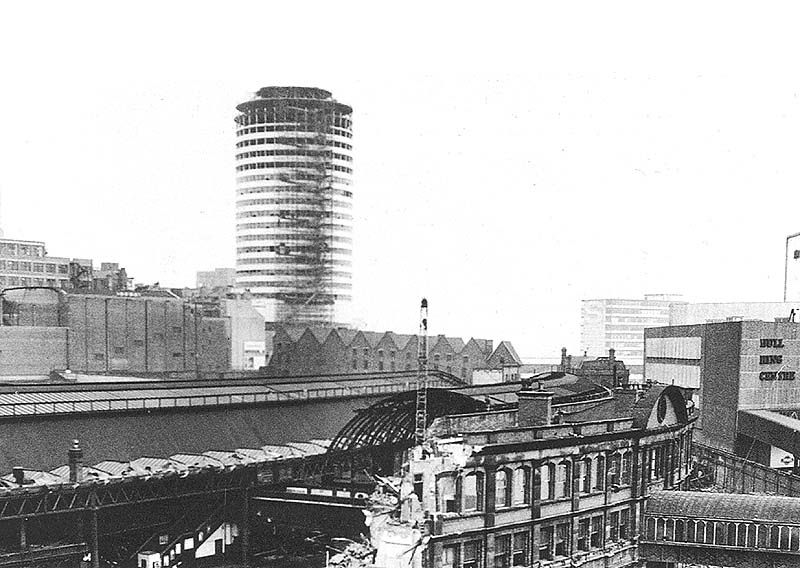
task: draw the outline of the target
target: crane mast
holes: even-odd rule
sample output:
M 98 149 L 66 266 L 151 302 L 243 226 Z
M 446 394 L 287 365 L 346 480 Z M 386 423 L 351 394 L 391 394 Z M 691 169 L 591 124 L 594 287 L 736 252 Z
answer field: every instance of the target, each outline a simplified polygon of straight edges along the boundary
M 415 441 L 418 445 L 422 444 L 425 440 L 427 416 L 427 390 L 428 368 L 428 338 L 427 334 L 428 312 L 428 303 L 426 297 L 421 300 L 420 313 L 420 319 L 418 339 L 418 371 L 416 393 L 416 410 L 415 433 Z

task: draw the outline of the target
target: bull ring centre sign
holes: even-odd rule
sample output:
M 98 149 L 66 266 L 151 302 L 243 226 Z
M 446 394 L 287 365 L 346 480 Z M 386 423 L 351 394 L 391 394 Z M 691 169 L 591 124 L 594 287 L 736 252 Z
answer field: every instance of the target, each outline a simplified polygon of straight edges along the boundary
M 761 371 L 758 378 L 763 381 L 786 380 L 795 380 L 795 371 L 781 369 L 777 371 Z M 759 365 L 778 365 L 783 364 L 783 355 L 779 354 L 770 353 L 759 355 Z M 784 348 L 783 338 L 760 338 L 760 348 L 771 349 L 780 349 Z

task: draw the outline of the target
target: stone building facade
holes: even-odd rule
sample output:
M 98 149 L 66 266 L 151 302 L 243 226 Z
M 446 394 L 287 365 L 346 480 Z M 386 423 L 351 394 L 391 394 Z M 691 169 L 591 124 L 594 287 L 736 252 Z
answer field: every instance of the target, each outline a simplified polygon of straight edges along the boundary
M 553 393 L 533 390 L 519 392 L 519 409 L 441 417 L 430 426 L 428 447 L 418 446 L 411 451 L 409 468 L 400 488 L 399 512 L 373 511 L 371 538 L 385 567 L 423 566 L 423 554 L 432 568 L 507 568 L 513 566 L 551 567 L 580 566 L 586 567 L 637 566 L 637 537 L 646 497 L 654 490 L 682 487 L 688 477 L 694 418 L 687 413 L 686 401 L 678 387 L 655 386 L 644 392 L 618 390 L 612 395 L 589 401 L 553 405 Z M 398 556 L 392 542 L 423 543 L 424 553 Z

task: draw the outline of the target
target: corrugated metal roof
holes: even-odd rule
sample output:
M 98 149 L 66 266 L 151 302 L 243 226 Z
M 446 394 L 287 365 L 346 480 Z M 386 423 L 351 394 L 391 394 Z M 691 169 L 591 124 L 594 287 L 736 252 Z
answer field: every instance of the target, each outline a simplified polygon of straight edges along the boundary
M 651 494 L 646 506 L 646 514 L 654 516 L 666 516 L 702 519 L 775 522 L 800 525 L 800 498 L 777 496 L 677 491 L 661 491 Z

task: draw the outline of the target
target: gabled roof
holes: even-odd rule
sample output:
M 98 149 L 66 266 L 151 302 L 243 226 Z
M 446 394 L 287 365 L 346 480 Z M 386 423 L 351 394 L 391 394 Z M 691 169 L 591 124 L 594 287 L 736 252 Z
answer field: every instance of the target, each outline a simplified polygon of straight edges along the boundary
M 465 343 L 462 338 L 456 337 L 452 337 L 450 338 L 446 338 L 448 342 L 456 353 L 460 353 L 463 349 L 465 347 Z
M 487 363 L 491 366 L 498 365 L 501 358 L 504 359 L 504 365 L 509 366 L 509 364 L 512 366 L 522 366 L 522 361 L 509 341 L 501 341 L 493 353 L 488 359 Z
M 366 340 L 368 344 L 372 347 L 376 347 L 381 340 L 385 334 L 380 332 L 363 331 L 362 333 Z
M 358 333 L 358 330 L 348 329 L 335 329 L 336 333 L 340 336 L 344 344 L 349 346 L 353 341 Z
M 400 334 L 393 334 L 393 338 L 396 345 L 399 350 L 404 350 L 409 346 L 409 342 L 413 340 L 413 344 L 416 348 L 416 335 Z
M 327 338 L 333 330 L 329 327 L 313 326 L 308 328 L 315 337 L 320 344 L 323 344 Z

